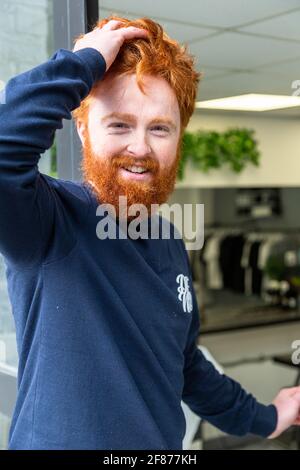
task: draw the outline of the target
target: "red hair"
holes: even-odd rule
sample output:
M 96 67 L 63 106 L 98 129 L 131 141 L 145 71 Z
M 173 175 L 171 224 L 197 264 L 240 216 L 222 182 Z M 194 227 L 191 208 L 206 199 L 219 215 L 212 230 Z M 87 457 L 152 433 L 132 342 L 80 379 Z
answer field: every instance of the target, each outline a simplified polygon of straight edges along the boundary
M 176 41 L 170 38 L 163 30 L 162 26 L 156 22 L 146 17 L 133 20 L 129 20 L 125 18 L 111 15 L 111 16 L 98 22 L 94 28 L 100 28 L 110 20 L 115 20 L 122 21 L 125 27 L 132 26 L 142 28 L 147 30 L 149 34 L 146 39 L 136 38 L 125 41 L 121 47 L 119 52 L 115 60 L 104 76 L 117 75 L 136 74 L 137 84 L 144 94 L 142 75 L 151 75 L 165 79 L 175 93 L 177 98 L 180 112 L 181 124 L 182 131 L 185 129 L 194 110 L 198 85 L 202 74 L 195 70 L 194 57 L 186 52 L 187 46 L 182 46 Z M 90 93 L 81 103 L 80 107 L 73 111 L 73 115 L 75 121 L 80 120 L 87 122 L 89 103 L 96 87 L 95 83 Z

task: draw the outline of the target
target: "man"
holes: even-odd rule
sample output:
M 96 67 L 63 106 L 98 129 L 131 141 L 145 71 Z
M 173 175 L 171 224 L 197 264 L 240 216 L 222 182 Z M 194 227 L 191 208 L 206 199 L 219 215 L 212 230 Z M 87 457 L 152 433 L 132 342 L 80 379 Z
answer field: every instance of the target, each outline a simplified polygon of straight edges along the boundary
M 5 91 L 5 103 L 0 108 L 0 249 L 6 260 L 9 293 L 16 325 L 19 356 L 18 396 L 10 433 L 10 449 L 180 449 L 185 430 L 185 422 L 181 407 L 182 399 L 198 414 L 224 431 L 239 435 L 249 432 L 274 438 L 293 423 L 299 424 L 300 388 L 283 390 L 269 407 L 259 403 L 230 378 L 219 374 L 196 347 L 199 328 L 198 310 L 183 241 L 174 236 L 170 238 L 99 237 L 96 227 L 99 222 L 98 209 L 107 204 L 110 219 L 117 226 L 132 221 L 118 206 L 118 196 L 125 196 L 130 204 L 142 203 L 149 210 L 153 204 L 165 202 L 174 186 L 182 133 L 193 111 L 199 74 L 194 71 L 192 58 L 175 42 L 169 39 L 158 24 L 146 18 L 134 21 L 113 17 L 100 23 L 93 31 L 77 40 L 74 51 L 59 50 L 49 61 L 10 80 Z M 78 130 L 83 146 L 83 184 L 60 180 L 38 173 L 37 164 L 41 154 L 52 145 L 55 132 L 75 109 Z M 147 218 L 151 225 L 162 221 L 151 213 Z

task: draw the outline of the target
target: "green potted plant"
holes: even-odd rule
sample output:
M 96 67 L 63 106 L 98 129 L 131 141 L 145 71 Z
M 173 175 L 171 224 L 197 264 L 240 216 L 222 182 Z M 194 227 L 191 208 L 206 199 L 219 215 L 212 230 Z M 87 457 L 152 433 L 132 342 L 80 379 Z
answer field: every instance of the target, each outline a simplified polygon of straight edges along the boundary
M 198 130 L 197 132 L 185 132 L 183 137 L 182 154 L 178 171 L 178 179 L 182 180 L 184 176 L 184 171 L 187 161 L 191 161 L 194 167 L 200 171 L 206 173 L 210 170 L 219 168 L 226 165 L 235 173 L 240 173 L 249 163 L 258 166 L 260 159 L 260 155 L 254 135 L 253 129 L 239 128 L 233 128 L 223 132 Z

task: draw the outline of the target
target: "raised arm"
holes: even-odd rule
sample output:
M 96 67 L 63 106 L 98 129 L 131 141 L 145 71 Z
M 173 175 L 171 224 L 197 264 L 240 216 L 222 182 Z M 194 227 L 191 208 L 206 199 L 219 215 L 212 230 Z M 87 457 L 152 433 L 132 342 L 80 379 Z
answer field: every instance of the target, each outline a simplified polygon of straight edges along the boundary
M 38 171 L 38 162 L 41 154 L 51 147 L 57 129 L 61 129 L 63 119 L 71 119 L 71 113 L 89 93 L 94 83 L 102 77 L 114 60 L 124 40 L 135 36 L 144 38 L 147 33 L 143 30 L 131 27 L 121 29 L 119 22 L 110 21 L 101 29 L 97 28 L 82 37 L 77 41 L 73 52 L 61 49 L 56 52 L 51 59 L 29 71 L 12 78 L 8 83 L 2 95 L 2 103 L 0 107 L 0 252 L 11 262 L 23 266 L 28 266 L 40 262 L 43 258 L 45 248 L 49 242 L 55 217 L 64 218 L 62 203 L 47 182 L 47 178 Z

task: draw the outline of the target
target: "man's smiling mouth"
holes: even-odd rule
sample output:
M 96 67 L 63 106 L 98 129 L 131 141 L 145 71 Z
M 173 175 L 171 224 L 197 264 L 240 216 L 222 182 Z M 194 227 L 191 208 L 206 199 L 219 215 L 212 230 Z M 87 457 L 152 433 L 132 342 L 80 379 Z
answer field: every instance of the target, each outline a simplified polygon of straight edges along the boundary
M 132 173 L 142 174 L 147 172 L 150 171 L 145 168 L 146 167 L 139 166 L 128 166 L 124 167 L 124 169 Z
M 133 166 L 135 165 L 131 166 L 121 167 L 120 170 L 122 174 L 126 179 L 145 180 L 149 179 L 151 175 L 151 171 L 146 168 L 142 166 Z

